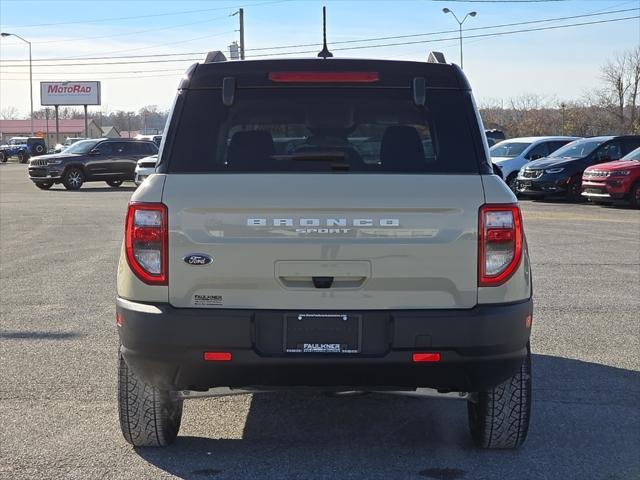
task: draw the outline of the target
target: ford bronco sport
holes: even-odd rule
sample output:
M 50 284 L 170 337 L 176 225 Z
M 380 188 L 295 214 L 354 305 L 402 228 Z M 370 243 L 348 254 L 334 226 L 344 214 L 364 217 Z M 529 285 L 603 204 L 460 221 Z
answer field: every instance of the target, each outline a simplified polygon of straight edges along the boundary
M 492 169 L 482 126 L 467 80 L 458 66 L 440 63 L 338 59 L 334 58 L 207 62 L 192 66 L 181 81 L 161 149 L 157 170 L 135 191 L 128 208 L 117 282 L 116 321 L 121 342 L 119 366 L 119 415 L 124 438 L 135 446 L 164 446 L 174 441 L 180 427 L 183 399 L 226 391 L 254 392 L 284 388 L 307 388 L 325 391 L 422 391 L 466 398 L 471 436 L 476 445 L 486 448 L 516 448 L 524 441 L 528 429 L 531 395 L 530 331 L 532 319 L 532 282 L 522 220 L 516 197 Z

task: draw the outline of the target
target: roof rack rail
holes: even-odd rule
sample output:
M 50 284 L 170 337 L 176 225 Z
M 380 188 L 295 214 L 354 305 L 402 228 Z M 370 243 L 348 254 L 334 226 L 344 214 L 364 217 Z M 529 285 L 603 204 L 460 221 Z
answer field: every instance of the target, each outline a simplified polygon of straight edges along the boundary
M 220 62 L 227 61 L 227 59 L 225 55 L 220 51 L 209 51 L 206 56 L 204 63 L 215 63 Z
M 445 64 L 447 63 L 444 54 L 440 52 L 432 51 L 429 54 L 428 59 L 428 63 L 440 63 Z

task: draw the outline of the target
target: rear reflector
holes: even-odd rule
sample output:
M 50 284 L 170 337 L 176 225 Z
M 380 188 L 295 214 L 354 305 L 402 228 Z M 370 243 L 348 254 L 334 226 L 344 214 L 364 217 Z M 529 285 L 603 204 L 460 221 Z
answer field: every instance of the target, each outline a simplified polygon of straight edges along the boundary
M 204 353 L 203 357 L 205 361 L 229 361 L 233 358 L 230 352 L 204 352 Z
M 412 357 L 413 362 L 419 363 L 420 362 L 439 362 L 441 358 L 440 353 L 434 352 L 429 353 L 414 353 Z
M 530 329 L 532 325 L 532 315 L 527 315 L 527 317 L 525 319 L 525 328 Z
M 283 83 L 371 83 L 379 81 L 379 74 L 376 72 L 302 72 L 289 71 L 287 72 L 269 72 L 269 79 L 274 82 Z

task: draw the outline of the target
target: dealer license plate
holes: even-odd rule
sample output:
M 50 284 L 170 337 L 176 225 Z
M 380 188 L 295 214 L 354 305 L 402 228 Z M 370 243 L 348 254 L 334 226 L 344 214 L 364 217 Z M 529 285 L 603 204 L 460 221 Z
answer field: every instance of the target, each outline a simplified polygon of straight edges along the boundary
M 360 315 L 312 313 L 306 314 L 296 314 L 286 315 L 284 319 L 284 352 L 289 353 L 308 353 L 341 354 L 359 353 L 361 349 L 361 327 L 362 319 Z

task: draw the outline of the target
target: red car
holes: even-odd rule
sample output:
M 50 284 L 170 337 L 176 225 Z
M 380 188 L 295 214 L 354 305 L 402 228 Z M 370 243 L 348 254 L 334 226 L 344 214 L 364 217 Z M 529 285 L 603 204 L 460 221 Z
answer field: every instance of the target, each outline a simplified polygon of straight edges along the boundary
M 582 195 L 593 201 L 602 202 L 621 199 L 628 200 L 633 208 L 640 209 L 640 148 L 637 148 L 619 160 L 591 166 L 584 171 L 582 179 Z

